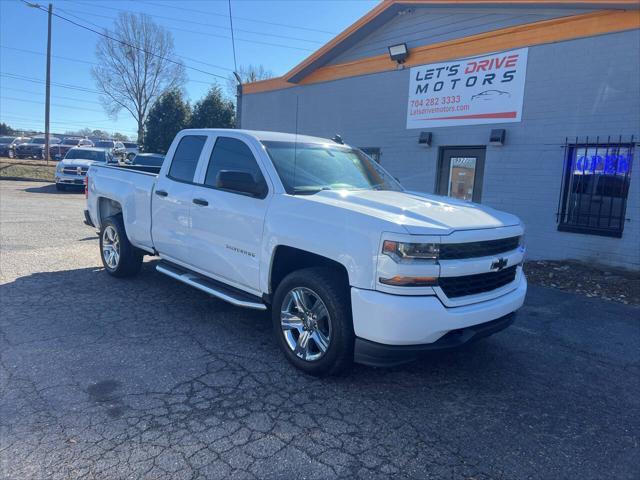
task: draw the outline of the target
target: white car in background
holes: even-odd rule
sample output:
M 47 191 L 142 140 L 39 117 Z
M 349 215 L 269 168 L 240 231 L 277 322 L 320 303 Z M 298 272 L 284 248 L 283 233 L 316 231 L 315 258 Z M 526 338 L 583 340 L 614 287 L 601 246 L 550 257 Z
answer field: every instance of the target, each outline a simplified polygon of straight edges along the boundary
M 65 190 L 69 187 L 84 187 L 84 183 L 87 172 L 90 166 L 95 163 L 106 164 L 116 164 L 119 162 L 110 149 L 90 147 L 73 147 L 67 153 L 64 159 L 59 162 L 56 168 L 55 177 L 56 189 L 60 191 Z
M 126 151 L 125 157 L 125 161 L 129 161 L 130 162 L 139 152 L 140 154 L 140 149 L 137 143 L 131 142 L 122 142 Z

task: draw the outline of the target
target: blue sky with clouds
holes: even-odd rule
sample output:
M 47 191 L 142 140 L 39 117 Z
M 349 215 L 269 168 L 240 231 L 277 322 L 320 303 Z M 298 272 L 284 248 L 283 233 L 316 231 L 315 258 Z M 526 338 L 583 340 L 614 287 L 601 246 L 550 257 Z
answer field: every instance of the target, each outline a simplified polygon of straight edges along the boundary
M 376 5 L 377 0 L 232 0 L 238 65 L 261 64 L 278 76 L 284 73 Z M 227 0 L 52 0 L 54 12 L 92 28 L 110 28 L 119 10 L 147 13 L 156 22 L 172 31 L 176 51 L 186 65 L 224 77 L 229 75 L 233 67 Z M 16 128 L 44 129 L 44 90 L 47 17 L 45 12 L 28 7 L 18 0 L 0 0 L 0 120 Z M 52 102 L 51 116 L 52 132 L 62 132 L 87 127 L 135 135 L 135 121 L 123 110 L 116 120 L 109 118 L 102 108 L 90 70 L 96 60 L 94 51 L 99 36 L 54 17 L 52 31 Z M 226 90 L 226 80 L 187 68 L 188 82 L 185 87 L 187 96 L 192 102 L 203 96 L 213 82 L 218 82 Z

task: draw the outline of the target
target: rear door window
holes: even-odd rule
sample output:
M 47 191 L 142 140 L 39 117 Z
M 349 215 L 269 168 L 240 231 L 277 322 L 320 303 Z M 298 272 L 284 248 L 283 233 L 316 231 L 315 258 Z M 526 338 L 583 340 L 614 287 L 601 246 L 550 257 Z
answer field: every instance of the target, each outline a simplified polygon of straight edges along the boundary
M 203 148 L 207 138 L 206 136 L 194 135 L 186 135 L 180 141 L 175 151 L 171 164 L 168 176 L 175 180 L 186 182 L 193 182 L 195 171 Z

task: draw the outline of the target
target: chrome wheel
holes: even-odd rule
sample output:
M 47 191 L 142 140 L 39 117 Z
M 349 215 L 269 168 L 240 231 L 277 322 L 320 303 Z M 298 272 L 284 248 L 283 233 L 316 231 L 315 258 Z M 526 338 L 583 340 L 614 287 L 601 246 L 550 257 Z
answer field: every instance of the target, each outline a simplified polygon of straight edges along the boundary
M 116 269 L 118 265 L 120 257 L 120 243 L 118 234 L 116 230 L 113 226 L 109 225 L 104 229 L 102 240 L 102 254 L 106 265 L 111 269 Z
M 331 339 L 331 319 L 325 304 L 316 293 L 306 287 L 297 287 L 289 291 L 286 295 L 283 302 L 280 316 L 282 332 L 288 346 L 298 358 L 311 362 L 320 359 L 328 350 Z

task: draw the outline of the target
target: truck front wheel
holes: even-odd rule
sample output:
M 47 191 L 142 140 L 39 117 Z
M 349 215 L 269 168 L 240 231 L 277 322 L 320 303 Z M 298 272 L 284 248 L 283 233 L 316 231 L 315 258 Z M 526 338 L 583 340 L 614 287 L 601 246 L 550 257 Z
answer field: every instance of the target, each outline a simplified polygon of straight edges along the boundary
M 338 273 L 328 268 L 312 267 L 293 272 L 284 278 L 277 288 L 272 307 L 272 320 L 277 343 L 289 361 L 295 366 L 306 373 L 319 376 L 337 374 L 349 368 L 353 361 L 353 351 L 354 337 L 348 286 Z
M 107 218 L 102 223 L 100 235 L 100 249 L 102 262 L 105 269 L 109 274 L 118 277 L 127 277 L 132 276 L 138 273 L 141 267 L 143 259 L 143 253 L 137 248 L 132 245 L 127 238 L 121 213 Z

